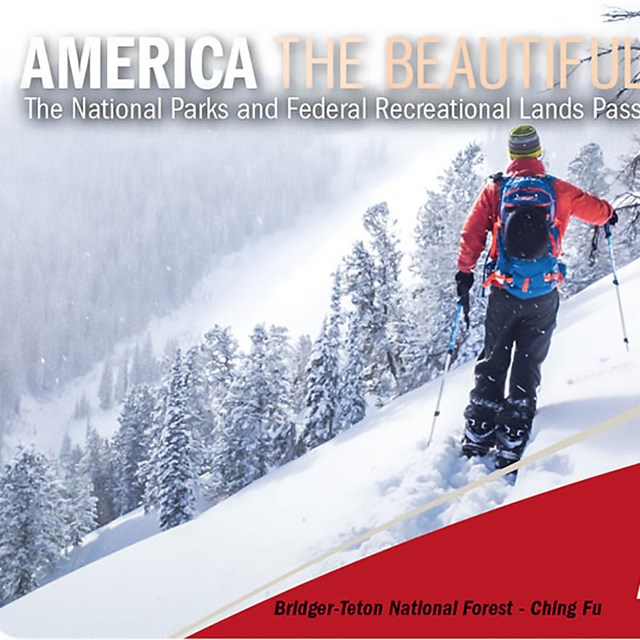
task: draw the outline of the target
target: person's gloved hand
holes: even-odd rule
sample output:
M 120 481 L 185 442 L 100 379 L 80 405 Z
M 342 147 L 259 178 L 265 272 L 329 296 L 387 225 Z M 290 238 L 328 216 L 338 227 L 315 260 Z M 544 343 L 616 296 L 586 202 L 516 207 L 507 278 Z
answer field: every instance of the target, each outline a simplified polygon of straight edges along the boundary
M 611 216 L 604 224 L 604 230 L 606 239 L 609 241 L 612 235 L 612 231 L 611 229 L 618 221 L 618 216 L 617 212 L 613 208 Z
M 469 293 L 474 281 L 473 273 L 469 273 L 458 271 L 455 276 L 455 280 L 457 284 L 457 289 L 458 301 L 462 304 L 465 320 L 468 328 L 469 324 L 470 298 Z

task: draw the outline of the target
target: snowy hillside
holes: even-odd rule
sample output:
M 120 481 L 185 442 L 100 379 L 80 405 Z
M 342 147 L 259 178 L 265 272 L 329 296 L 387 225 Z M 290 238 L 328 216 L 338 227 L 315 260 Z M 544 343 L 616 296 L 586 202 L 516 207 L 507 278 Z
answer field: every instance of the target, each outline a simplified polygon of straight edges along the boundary
M 188 347 L 197 341 L 215 324 L 228 325 L 244 347 L 253 327 L 260 322 L 287 326 L 292 337 L 307 333 L 315 337 L 327 309 L 332 273 L 357 239 L 362 238 L 362 214 L 368 206 L 383 201 L 388 202 L 391 215 L 398 220 L 402 247 L 407 257 L 412 249 L 417 210 L 424 202 L 426 189 L 434 188 L 439 174 L 460 148 L 475 138 L 487 153 L 483 176 L 504 169 L 503 126 L 479 127 L 471 126 L 453 130 L 427 130 L 419 136 L 393 131 L 392 135 L 376 132 L 376 140 L 386 140 L 391 158 L 385 165 L 361 184 L 354 184 L 351 190 L 345 186 L 343 199 L 330 205 L 310 205 L 309 213 L 299 218 L 288 228 L 247 243 L 243 249 L 226 257 L 196 286 L 187 302 L 172 314 L 152 320 L 143 332 L 118 346 L 109 358 L 114 363 L 150 335 L 157 357 L 171 340 Z M 104 362 L 100 362 L 86 375 L 70 382 L 59 396 L 53 395 L 46 400 L 25 396 L 20 405 L 20 427 L 3 437 L 4 456 L 7 460 L 18 443 L 34 442 L 39 449 L 57 455 L 66 432 L 78 443 L 85 439 L 87 419 L 74 419 L 74 408 L 83 394 L 92 402 L 91 423 L 103 436 L 111 436 L 117 428 L 117 417 L 120 407 L 105 411 L 98 408 L 97 396 Z M 569 143 L 550 127 L 545 135 L 553 152 L 548 159 L 553 167 L 564 167 L 580 145 Z M 595 128 L 588 136 L 600 142 L 611 159 L 620 153 L 620 139 Z M 359 150 L 360 138 L 347 136 L 344 144 L 353 155 Z
M 129 343 L 121 345 L 110 358 L 116 363 L 128 347 L 129 351 L 149 333 L 158 356 L 169 341 L 174 340 L 184 347 L 194 344 L 215 324 L 231 327 L 235 335 L 245 347 L 250 333 L 257 322 L 287 326 L 292 337 L 305 333 L 316 336 L 327 308 L 331 285 L 331 275 L 354 242 L 362 237 L 362 214 L 368 206 L 383 200 L 387 200 L 392 215 L 398 219 L 403 245 L 410 248 L 417 210 L 424 200 L 426 188 L 433 188 L 438 174 L 455 152 L 473 136 L 473 131 L 466 130 L 461 132 L 433 133 L 429 136 L 429 145 L 423 149 L 418 139 L 404 145 L 396 140 L 389 143 L 397 146 L 387 171 L 375 177 L 375 184 L 345 192 L 349 194 L 337 204 L 317 206 L 288 228 L 248 243 L 242 250 L 228 256 L 199 283 L 186 303 L 171 315 L 153 320 L 144 332 Z M 91 424 L 103 435 L 110 437 L 117 427 L 118 410 L 104 411 L 96 408 L 99 383 L 104 364 L 100 362 L 89 374 L 70 383 L 64 393 L 47 401 L 26 397 L 21 404 L 21 428 L 4 439 L 9 450 L 19 442 L 35 442 L 39 449 L 58 454 L 64 433 L 69 433 L 76 442 L 83 442 L 87 419 L 74 420 L 74 406 L 84 393 L 92 402 Z
M 640 461 L 640 419 L 557 452 L 523 468 L 513 488 L 501 478 L 349 547 L 349 541 L 430 501 L 486 475 L 484 464 L 458 458 L 456 444 L 461 428 L 461 413 L 473 375 L 469 364 L 454 371 L 447 383 L 441 414 L 432 446 L 425 446 L 438 386 L 438 380 L 398 399 L 347 432 L 257 482 L 187 524 L 149 538 L 88 565 L 41 588 L 0 610 L 0 630 L 16 637 L 164 637 L 196 631 L 191 625 L 201 620 L 200 628 L 214 621 L 206 616 L 224 607 L 221 617 L 299 582 L 412 537 L 506 503 L 580 479 Z M 637 319 L 640 315 L 640 260 L 620 270 L 621 290 L 629 327 L 631 351 L 626 353 L 622 340 L 615 294 L 610 278 L 600 281 L 561 306 L 559 327 L 543 370 L 544 386 L 532 441 L 526 453 L 534 453 L 640 404 L 640 333 Z M 131 527 L 140 533 L 145 526 L 154 529 L 140 514 L 133 514 L 88 544 L 84 553 L 98 557 L 109 550 L 100 548 L 100 542 L 118 538 L 117 528 Z M 337 552 L 265 590 L 265 585 L 338 547 Z

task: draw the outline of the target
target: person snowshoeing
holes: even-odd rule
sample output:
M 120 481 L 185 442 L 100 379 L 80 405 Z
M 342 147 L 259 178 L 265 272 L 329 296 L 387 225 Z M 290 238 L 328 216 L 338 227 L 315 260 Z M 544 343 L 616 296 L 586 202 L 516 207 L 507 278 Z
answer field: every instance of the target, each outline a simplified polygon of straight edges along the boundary
M 491 289 L 486 312 L 484 345 L 475 365 L 475 384 L 464 412 L 465 424 L 461 452 L 468 457 L 485 455 L 496 447 L 496 467 L 502 468 L 520 459 L 530 436 L 541 377 L 541 365 L 547 356 L 559 306 L 558 287 L 565 274 L 564 265 L 560 262 L 561 242 L 572 215 L 594 225 L 615 224 L 617 217 L 611 205 L 567 182 L 548 175 L 541 160 L 542 150 L 539 135 L 534 126 L 522 125 L 510 130 L 508 141 L 510 163 L 505 174 L 495 174 L 478 196 L 462 229 L 458 258 L 457 293 L 467 315 L 469 308 L 469 293 L 474 281 L 473 271 L 491 232 L 492 241 L 483 285 Z

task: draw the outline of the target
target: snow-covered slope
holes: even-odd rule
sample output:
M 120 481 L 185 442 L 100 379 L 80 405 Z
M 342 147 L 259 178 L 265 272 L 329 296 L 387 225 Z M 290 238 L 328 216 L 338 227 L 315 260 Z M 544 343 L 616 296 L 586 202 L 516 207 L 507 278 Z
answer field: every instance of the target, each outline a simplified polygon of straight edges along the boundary
M 189 630 L 192 623 L 254 591 L 252 596 L 226 609 L 223 616 L 310 577 L 438 527 L 566 483 L 640 461 L 640 423 L 638 419 L 546 457 L 522 469 L 514 488 L 500 478 L 437 508 L 400 523 L 356 545 L 352 545 L 265 590 L 261 586 L 380 525 L 486 474 L 484 465 L 457 457 L 456 441 L 460 433 L 461 413 L 473 375 L 469 364 L 454 371 L 447 382 L 441 416 L 432 445 L 426 448 L 426 436 L 434 409 L 437 381 L 398 399 L 356 427 L 256 483 L 187 524 L 149 538 L 88 565 L 41 588 L 0 610 L 0 630 L 15 636 L 46 637 L 164 637 Z M 622 341 L 614 289 L 607 278 L 562 305 L 558 331 L 544 369 L 544 386 L 529 455 L 640 403 L 640 296 L 640 264 L 640 260 L 619 271 L 632 348 L 627 354 Z
M 376 140 L 387 140 L 390 158 L 377 175 L 370 175 L 351 190 L 345 185 L 343 198 L 336 204 L 320 206 L 310 203 L 310 213 L 299 218 L 293 227 L 247 243 L 243 249 L 226 257 L 194 290 L 190 300 L 171 316 L 153 319 L 145 333 L 151 335 L 158 356 L 169 340 L 176 340 L 184 347 L 193 345 L 215 324 L 231 326 L 234 334 L 245 347 L 250 333 L 256 323 L 285 325 L 293 337 L 303 333 L 316 335 L 328 306 L 332 273 L 355 241 L 362 238 L 361 217 L 366 208 L 378 202 L 387 200 L 392 216 L 398 219 L 402 248 L 407 253 L 411 250 L 417 210 L 425 201 L 425 188 L 436 188 L 437 177 L 459 150 L 475 138 L 487 152 L 486 174 L 504 169 L 504 147 L 496 143 L 505 135 L 502 125 L 493 127 L 471 125 L 453 129 L 425 129 L 423 134 L 375 131 Z M 97 392 L 104 363 L 98 363 L 91 372 L 69 384 L 61 395 L 45 401 L 27 397 L 21 402 L 21 426 L 16 432 L 5 436 L 7 458 L 17 443 L 34 442 L 37 447 L 57 455 L 65 432 L 78 442 L 84 441 L 87 419 L 73 420 L 75 404 L 85 393 L 93 407 L 91 423 L 102 435 L 109 436 L 116 430 L 118 409 L 104 411 L 97 408 Z M 564 166 L 576 151 L 564 138 L 557 139 L 551 127 L 544 137 L 562 157 L 562 162 L 554 157 L 552 166 Z M 614 154 L 611 146 L 617 139 L 605 130 L 590 130 L 589 135 Z M 125 350 L 145 338 L 140 334 L 112 354 L 111 361 L 118 362 Z M 362 137 L 346 135 L 345 146 L 356 145 L 346 153 L 355 154 Z
M 336 203 L 321 206 L 310 203 L 308 215 L 300 217 L 292 227 L 247 243 L 243 249 L 226 257 L 195 289 L 189 301 L 171 316 L 153 319 L 147 330 L 159 356 L 169 340 L 176 340 L 183 348 L 195 344 L 215 324 L 230 326 L 243 347 L 247 347 L 249 334 L 257 323 L 285 325 L 293 338 L 303 333 L 315 336 L 328 307 L 332 273 L 357 239 L 363 238 L 362 215 L 366 208 L 380 201 L 387 201 L 392 215 L 399 220 L 399 230 L 405 250 L 409 249 L 418 208 L 425 201 L 425 189 L 434 187 L 438 175 L 456 153 L 473 138 L 474 130 L 466 129 L 461 131 L 433 132 L 423 138 L 415 136 L 405 144 L 392 137 L 388 143 L 394 147 L 389 161 L 379 175 L 370 176 L 366 184 L 345 190 L 345 197 Z M 6 438 L 5 444 L 10 447 L 20 442 L 35 442 L 39 448 L 57 455 L 65 432 L 76 441 L 83 442 L 87 419 L 73 420 L 75 403 L 85 392 L 93 407 L 90 423 L 103 435 L 110 437 L 117 427 L 117 410 L 104 411 L 97 408 L 97 391 L 103 366 L 99 364 L 89 374 L 71 383 L 61 396 L 45 401 L 25 398 L 21 405 L 22 427 Z M 111 357 L 111 362 L 118 362 L 124 350 L 143 340 L 142 334 Z M 362 144 L 361 138 L 346 138 L 354 144 Z M 478 130 L 478 139 L 482 138 L 482 131 Z

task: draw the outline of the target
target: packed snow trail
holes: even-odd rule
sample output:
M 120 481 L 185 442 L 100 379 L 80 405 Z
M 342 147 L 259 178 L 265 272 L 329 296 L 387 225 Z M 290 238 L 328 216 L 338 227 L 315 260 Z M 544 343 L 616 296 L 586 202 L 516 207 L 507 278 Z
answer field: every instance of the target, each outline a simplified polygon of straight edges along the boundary
M 425 447 L 436 398 L 438 380 L 397 399 L 350 430 L 255 483 L 185 525 L 145 539 L 69 574 L 0 609 L 0 630 L 16 637 L 165 637 L 242 598 L 243 607 L 321 573 L 430 530 L 558 486 L 640 461 L 640 418 L 536 460 L 521 469 L 514 488 L 498 479 L 379 533 L 272 588 L 245 600 L 245 595 L 321 555 L 458 488 L 487 475 L 483 462 L 460 458 L 456 449 L 462 426 L 462 412 L 474 374 L 472 364 L 452 370 L 442 399 L 441 414 L 431 447 Z M 640 297 L 632 293 L 640 289 L 640 260 L 620 270 L 621 292 L 629 322 L 630 353 L 626 352 L 621 340 L 615 294 L 609 277 L 561 305 L 559 324 L 543 374 L 544 386 L 530 444 L 524 456 L 530 456 L 640 405 L 640 330 Z M 605 507 L 598 517 L 607 517 Z

